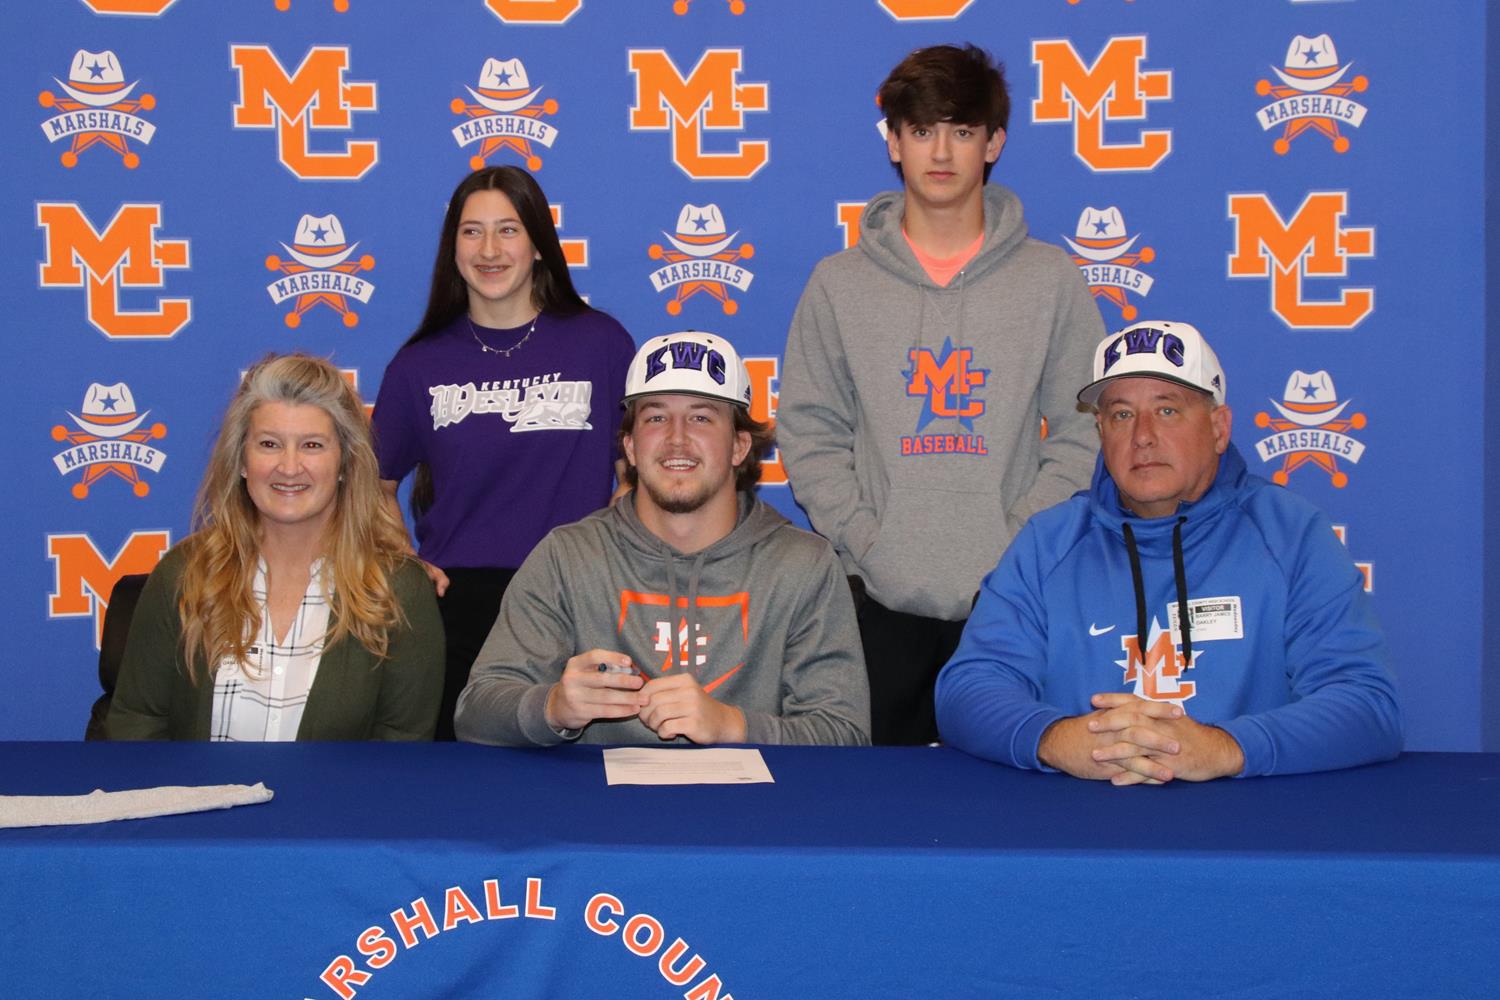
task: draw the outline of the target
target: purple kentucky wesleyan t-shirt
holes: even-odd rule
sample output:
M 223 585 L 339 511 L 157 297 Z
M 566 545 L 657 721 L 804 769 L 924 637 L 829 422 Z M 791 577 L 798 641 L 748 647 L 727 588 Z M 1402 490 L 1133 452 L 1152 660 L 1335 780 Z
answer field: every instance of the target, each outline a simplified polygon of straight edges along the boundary
M 609 499 L 625 374 L 636 347 L 627 331 L 609 315 L 590 310 L 568 317 L 542 313 L 530 338 L 508 357 L 480 350 L 464 316 L 441 332 L 400 350 L 385 371 L 373 416 L 381 478 L 399 482 L 420 462 L 428 463 L 434 480 L 434 504 L 415 526 L 420 556 L 439 567 L 517 567 L 551 528 L 574 521 L 604 506 Z M 476 326 L 478 337 L 493 348 L 506 348 L 521 341 L 530 324 L 510 331 Z

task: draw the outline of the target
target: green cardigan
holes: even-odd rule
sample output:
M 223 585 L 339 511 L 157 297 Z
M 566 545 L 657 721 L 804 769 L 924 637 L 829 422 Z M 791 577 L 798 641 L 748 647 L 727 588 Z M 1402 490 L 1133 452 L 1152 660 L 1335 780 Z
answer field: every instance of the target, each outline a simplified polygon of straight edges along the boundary
M 393 578 L 396 598 L 407 619 L 407 627 L 392 631 L 387 658 L 380 662 L 356 640 L 349 636 L 324 649 L 297 734 L 297 740 L 431 740 L 434 734 L 444 680 L 444 633 L 431 583 L 418 563 L 407 559 Z M 117 687 L 105 725 L 107 738 L 119 740 L 208 740 L 214 687 L 210 676 L 195 684 L 189 678 L 180 642 L 180 622 L 177 604 L 179 583 L 192 543 L 190 539 L 170 550 L 147 580 L 132 620 Z

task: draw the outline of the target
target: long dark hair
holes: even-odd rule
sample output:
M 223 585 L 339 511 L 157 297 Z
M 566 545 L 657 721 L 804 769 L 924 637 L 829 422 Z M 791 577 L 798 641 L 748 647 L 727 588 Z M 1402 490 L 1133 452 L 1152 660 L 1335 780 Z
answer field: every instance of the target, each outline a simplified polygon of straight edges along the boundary
M 572 315 L 590 308 L 574 287 L 545 195 L 531 174 L 517 166 L 508 165 L 484 168 L 468 175 L 455 187 L 446 211 L 436 251 L 427 306 L 421 322 L 406 344 L 413 344 L 446 328 L 468 309 L 468 290 L 455 261 L 456 236 L 463 208 L 471 193 L 493 189 L 505 195 L 512 203 L 539 257 L 532 262 L 532 307 L 559 315 Z M 429 466 L 419 462 L 414 471 L 409 504 L 414 518 L 418 519 L 433 505 L 434 487 Z
M 537 309 L 567 316 L 589 308 L 574 287 L 545 195 L 535 179 L 523 168 L 507 165 L 486 168 L 469 174 L 454 190 L 446 211 L 436 251 L 427 306 L 419 326 L 406 343 L 411 344 L 439 332 L 468 310 L 468 290 L 455 261 L 456 238 L 462 210 L 470 194 L 491 189 L 505 195 L 515 208 L 529 238 L 540 256 L 532 265 L 532 305 Z

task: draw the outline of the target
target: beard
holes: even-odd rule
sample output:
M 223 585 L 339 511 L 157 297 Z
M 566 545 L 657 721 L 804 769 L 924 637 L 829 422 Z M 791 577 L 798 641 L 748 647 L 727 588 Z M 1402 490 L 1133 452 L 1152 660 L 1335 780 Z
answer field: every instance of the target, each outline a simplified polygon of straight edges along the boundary
M 716 491 L 706 484 L 700 484 L 693 488 L 670 492 L 663 489 L 657 484 L 641 476 L 639 481 L 656 507 L 666 513 L 673 514 L 685 514 L 695 512 L 704 506 L 713 496 Z

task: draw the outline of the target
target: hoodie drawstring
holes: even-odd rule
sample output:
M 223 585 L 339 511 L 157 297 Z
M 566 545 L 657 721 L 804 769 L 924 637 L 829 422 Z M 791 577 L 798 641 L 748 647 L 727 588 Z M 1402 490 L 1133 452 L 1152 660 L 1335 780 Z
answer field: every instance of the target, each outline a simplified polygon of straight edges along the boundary
M 1179 516 L 1173 528 L 1173 561 L 1179 620 L 1182 639 L 1182 651 L 1184 667 L 1192 665 L 1191 628 L 1184 560 L 1181 536 L 1182 526 L 1186 520 L 1186 516 Z
M 1179 517 L 1174 525 L 1172 539 L 1174 577 L 1184 665 L 1192 665 L 1191 627 L 1181 532 L 1187 517 Z M 1141 562 L 1134 534 L 1128 520 L 1122 526 L 1130 563 L 1136 606 L 1138 647 L 1144 662 L 1149 637 L 1144 582 Z

